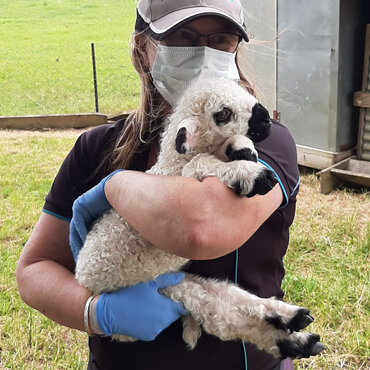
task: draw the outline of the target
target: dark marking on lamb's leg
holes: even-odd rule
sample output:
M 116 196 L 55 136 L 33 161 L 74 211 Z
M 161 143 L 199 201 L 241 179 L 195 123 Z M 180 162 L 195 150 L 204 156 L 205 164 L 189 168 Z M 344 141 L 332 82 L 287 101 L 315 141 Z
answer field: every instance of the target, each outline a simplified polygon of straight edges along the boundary
M 277 180 L 274 174 L 270 169 L 266 168 L 262 170 L 262 171 L 258 176 L 255 181 L 254 186 L 251 192 L 247 194 L 247 197 L 251 197 L 257 194 L 263 195 L 270 191 L 275 185 L 277 182 Z
M 314 319 L 309 313 L 311 312 L 307 309 L 303 308 L 300 308 L 296 313 L 291 320 L 287 323 L 287 327 L 291 330 L 294 331 L 298 331 L 305 328 L 314 321 Z
M 241 196 L 242 190 L 243 190 L 241 186 L 241 183 L 238 181 L 236 181 L 236 182 L 232 184 L 232 188 L 237 195 Z
M 187 129 L 184 127 L 182 127 L 178 132 L 176 137 L 175 144 L 175 148 L 177 152 L 181 154 L 185 154 L 186 153 L 186 149 L 184 144 L 186 143 L 187 135 Z
M 287 339 L 281 340 L 276 343 L 279 348 L 280 354 L 281 359 L 290 358 L 294 359 L 303 358 L 309 358 L 310 356 L 314 356 L 325 350 L 325 346 L 319 341 L 320 337 L 314 334 L 310 334 L 308 339 L 303 343 L 299 341 L 291 340 Z
M 240 181 L 237 181 L 232 184 L 232 188 L 237 195 L 242 196 L 251 197 L 257 194 L 264 195 L 274 187 L 277 182 L 277 180 L 273 172 L 267 168 L 263 168 L 261 172 L 255 180 L 254 185 L 252 189 L 249 193 L 246 193 L 242 187 Z
M 275 313 L 274 315 L 269 316 L 265 318 L 266 322 L 273 326 L 277 329 L 286 331 L 287 329 L 287 327 L 283 320 L 281 316 Z
M 309 316 L 310 310 L 303 308 L 298 309 L 294 316 L 287 322 L 284 322 L 282 316 L 275 313 L 274 315 L 270 316 L 265 319 L 268 323 L 272 325 L 277 329 L 293 332 L 294 331 L 299 331 L 305 328 L 315 320 L 310 314 Z
M 241 160 L 246 160 L 250 161 L 257 162 L 257 155 L 249 148 L 244 148 L 237 150 L 233 148 L 232 144 L 228 144 L 226 151 L 226 154 L 230 161 Z

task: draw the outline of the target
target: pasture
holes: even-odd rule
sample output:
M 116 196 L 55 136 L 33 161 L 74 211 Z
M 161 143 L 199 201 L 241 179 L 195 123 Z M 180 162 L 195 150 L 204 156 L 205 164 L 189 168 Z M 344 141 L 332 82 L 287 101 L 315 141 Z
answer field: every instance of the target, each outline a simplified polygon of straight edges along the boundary
M 134 0 L 108 0 L 104 1 L 92 0 L 82 2 L 77 0 L 1 0 L 0 5 L 0 116 L 95 112 L 93 77 L 91 57 L 91 42 L 95 43 L 97 73 L 100 113 L 115 113 L 137 107 L 139 96 L 139 83 L 130 61 L 130 42 L 136 14 Z
M 130 62 L 129 41 L 135 18 L 135 0 L 80 0 L 0 0 L 0 115 L 50 114 L 59 113 L 92 112 L 94 107 L 90 43 L 95 43 L 101 112 L 110 114 L 137 107 L 139 100 L 139 83 Z M 313 173 L 302 173 L 302 181 L 298 198 L 296 219 L 291 229 L 290 247 L 285 258 L 286 276 L 283 282 L 287 301 L 309 307 L 316 319 L 309 329 L 320 334 L 327 350 L 316 358 L 296 362 L 296 369 L 370 369 L 369 335 L 370 331 L 369 282 L 369 261 L 370 229 L 369 218 L 370 200 L 369 193 L 344 189 L 325 195 L 320 194 L 318 180 Z M 61 163 L 81 131 L 77 130 L 59 131 L 0 131 L 0 369 L 85 369 L 87 360 L 87 338 L 85 334 L 59 326 L 24 304 L 18 296 L 15 279 L 15 270 L 18 257 L 40 214 L 44 198 Z
M 309 307 L 316 319 L 309 329 L 319 333 L 328 349 L 319 357 L 297 362 L 296 369 L 367 369 L 370 365 L 369 340 L 369 262 L 370 228 L 368 214 L 370 198 L 368 193 L 351 191 L 347 189 L 338 190 L 328 195 L 320 195 L 318 179 L 312 174 L 303 174 L 298 201 L 296 219 L 291 229 L 290 247 L 285 258 L 286 276 L 284 283 L 287 301 Z M 0 131 L 1 146 L 0 153 L 0 368 L 17 369 L 83 369 L 87 359 L 87 337 L 83 334 L 57 325 L 25 305 L 18 296 L 14 274 L 18 257 L 39 216 L 43 204 L 43 200 L 62 161 L 79 134 L 79 130 L 63 131 Z

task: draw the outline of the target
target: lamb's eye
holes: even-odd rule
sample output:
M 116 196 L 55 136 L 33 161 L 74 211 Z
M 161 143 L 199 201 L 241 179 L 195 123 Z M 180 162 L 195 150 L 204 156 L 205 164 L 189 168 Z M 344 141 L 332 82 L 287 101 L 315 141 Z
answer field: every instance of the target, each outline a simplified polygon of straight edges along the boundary
M 215 121 L 215 123 L 219 126 L 227 124 L 231 120 L 233 112 L 232 111 L 230 108 L 224 107 L 222 110 L 214 114 L 213 117 Z

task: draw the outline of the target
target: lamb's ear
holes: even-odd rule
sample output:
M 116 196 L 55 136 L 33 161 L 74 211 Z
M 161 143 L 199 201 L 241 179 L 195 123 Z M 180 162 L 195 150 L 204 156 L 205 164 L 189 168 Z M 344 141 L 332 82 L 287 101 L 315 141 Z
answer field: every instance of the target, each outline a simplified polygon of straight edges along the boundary
M 195 119 L 189 118 L 183 121 L 179 124 L 175 142 L 175 150 L 181 154 L 185 154 L 191 151 L 194 147 L 198 139 L 197 122 Z
M 261 105 L 260 103 L 256 103 L 252 109 L 252 115 L 249 121 L 249 127 L 247 135 L 252 141 L 257 142 L 262 140 L 266 138 L 270 133 L 271 122 L 269 114 L 266 108 Z

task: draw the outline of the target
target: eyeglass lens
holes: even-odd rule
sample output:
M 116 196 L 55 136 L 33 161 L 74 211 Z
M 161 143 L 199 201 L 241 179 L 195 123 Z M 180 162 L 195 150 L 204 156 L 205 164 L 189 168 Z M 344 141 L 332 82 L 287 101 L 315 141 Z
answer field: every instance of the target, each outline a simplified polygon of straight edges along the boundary
M 237 34 L 224 32 L 215 33 L 207 35 L 201 35 L 194 31 L 184 28 L 180 28 L 172 33 L 163 40 L 164 44 L 168 46 L 183 47 L 193 46 L 197 46 L 201 37 L 207 38 L 207 45 L 212 48 L 228 52 L 234 52 L 238 45 L 241 40 L 241 36 Z

